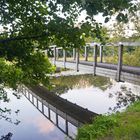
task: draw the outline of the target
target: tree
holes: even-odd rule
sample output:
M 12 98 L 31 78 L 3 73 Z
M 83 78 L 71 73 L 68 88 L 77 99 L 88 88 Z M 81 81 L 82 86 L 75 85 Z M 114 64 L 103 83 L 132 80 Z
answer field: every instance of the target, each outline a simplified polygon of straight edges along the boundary
M 140 21 L 140 2 L 138 2 L 137 5 L 137 11 L 129 13 L 130 14 L 126 14 L 128 15 L 128 20 L 129 18 L 128 22 L 124 22 L 114 21 L 113 24 L 113 28 L 112 25 L 110 29 L 109 27 L 110 33 L 111 35 L 112 33 L 112 39 L 110 40 L 115 42 L 122 41 L 134 41 L 139 40 L 140 32 L 140 23 L 139 25 Z
M 48 60 L 41 51 L 48 48 L 49 48 L 50 44 L 55 44 L 64 48 L 69 47 L 76 48 L 85 45 L 84 37 L 88 37 L 93 31 L 97 38 L 101 39 L 100 29 L 103 27 L 95 21 L 94 16 L 101 12 L 105 18 L 105 22 L 108 22 L 111 16 L 115 14 L 118 21 L 123 21 L 127 22 L 127 15 L 124 11 L 134 12 L 137 8 L 137 4 L 133 2 L 133 0 L 75 0 L 17 0 L 0 0 L 0 25 L 2 26 L 2 30 L 0 36 L 0 67 L 1 73 L 0 78 L 0 82 L 6 85 L 10 86 L 15 87 L 19 84 L 35 84 L 42 83 L 47 85 L 48 81 L 48 77 L 47 74 L 52 72 L 52 67 Z M 85 21 L 80 23 L 80 27 L 76 27 L 75 24 L 77 21 L 78 17 L 83 10 L 87 10 L 87 16 Z

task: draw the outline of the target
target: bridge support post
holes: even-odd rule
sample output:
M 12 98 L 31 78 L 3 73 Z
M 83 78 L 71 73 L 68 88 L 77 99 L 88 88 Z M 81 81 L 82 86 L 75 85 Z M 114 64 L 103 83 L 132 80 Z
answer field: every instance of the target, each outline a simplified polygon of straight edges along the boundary
M 103 61 L 103 46 L 101 44 L 100 49 L 100 63 L 104 62 Z
M 64 65 L 64 69 L 66 69 L 66 50 L 63 50 L 63 59 Z
M 51 121 L 51 117 L 49 105 L 48 107 L 48 117 Z
M 28 98 L 30 101 L 30 92 L 28 92 Z
M 85 61 L 88 61 L 88 47 L 87 46 L 83 47 L 85 48 L 85 52 L 84 57 L 85 57 Z
M 34 105 L 34 96 L 32 94 L 32 102 Z
M 26 88 L 24 93 L 25 97 L 27 97 L 27 90 Z
M 123 63 L 123 44 L 120 44 L 118 48 L 118 63 L 117 72 L 117 76 L 116 80 L 119 82 L 121 79 L 122 63 Z
M 56 126 L 58 126 L 58 115 L 56 110 Z
M 78 73 L 79 69 L 79 48 L 77 48 L 76 51 L 76 70 Z
M 93 69 L 93 75 L 96 76 L 96 72 L 97 60 L 97 47 L 99 46 L 95 45 L 94 48 L 94 56 Z
M 73 60 L 76 60 L 76 50 L 77 49 L 73 48 Z
M 36 106 L 38 110 L 38 99 L 36 97 Z
M 42 112 L 44 115 L 44 109 L 43 100 L 42 103 Z
M 68 127 L 68 123 L 67 118 L 65 123 L 66 125 L 66 132 L 67 136 L 69 134 L 68 130 L 69 132 Z
M 56 47 L 54 47 L 54 65 L 56 65 Z
M 56 48 L 56 61 L 59 57 L 59 50 L 60 49 Z

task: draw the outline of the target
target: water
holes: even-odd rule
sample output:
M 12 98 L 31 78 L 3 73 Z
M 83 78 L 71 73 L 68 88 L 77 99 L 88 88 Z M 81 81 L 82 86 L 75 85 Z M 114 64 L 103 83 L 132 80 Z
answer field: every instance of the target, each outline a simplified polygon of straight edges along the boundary
M 140 94 L 140 86 L 138 86 L 128 83 L 117 82 L 111 79 L 103 77 L 94 77 L 91 75 L 81 75 L 77 76 L 63 76 L 55 78 L 52 78 L 53 87 L 52 91 L 63 98 L 68 100 L 92 111 L 98 114 L 103 114 L 110 113 L 123 110 L 132 102 L 137 99 Z
M 58 140 L 62 140 L 66 139 L 67 136 L 59 129 L 48 119 L 37 110 L 22 94 L 23 93 L 19 93 L 18 96 L 20 95 L 21 96 L 20 99 L 16 99 L 18 98 L 12 94 L 14 92 L 11 90 L 7 90 L 8 96 L 10 99 L 9 103 L 5 102 L 1 102 L 0 105 L 0 106 L 3 110 L 6 106 L 7 109 L 11 109 L 11 111 L 6 113 L 1 113 L 0 116 L 0 139 L 1 137 L 2 136 L 6 136 L 9 132 L 12 136 L 11 139 L 14 140 Z M 62 121 L 64 120 L 60 121 L 61 124 L 60 125 L 64 122 Z M 50 114 L 53 116 L 53 113 Z
M 72 124 L 68 122 L 61 116 L 56 114 L 55 109 L 43 99 L 32 93 L 28 91 L 24 96 L 21 90 L 17 94 L 13 94 L 13 90 L 7 89 L 8 98 L 11 100 L 9 102 L 5 102 L 0 99 L 0 109 L 6 110 L 2 114 L 2 110 L 0 110 L 0 140 L 4 140 L 2 136 L 11 138 L 11 140 L 28 140 L 32 139 L 36 140 L 68 140 L 75 137 L 77 131 L 77 127 Z M 118 83 L 108 78 L 102 77 L 94 77 L 91 75 L 82 75 L 76 76 L 69 76 L 65 77 L 65 76 L 53 78 L 51 80 L 53 86 L 51 90 L 61 97 L 79 105 L 92 111 L 99 114 L 104 114 L 110 112 L 122 111 L 132 102 L 137 99 L 140 94 L 140 86 L 133 85 L 128 83 Z M 68 130 L 65 128 L 68 127 Z M 7 110 L 5 109 L 6 106 Z

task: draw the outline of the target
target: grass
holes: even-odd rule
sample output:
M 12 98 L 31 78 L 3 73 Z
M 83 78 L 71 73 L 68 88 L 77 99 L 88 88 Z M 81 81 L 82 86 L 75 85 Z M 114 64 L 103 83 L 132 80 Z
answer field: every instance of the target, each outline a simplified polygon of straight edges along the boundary
M 93 57 L 89 56 L 91 57 L 88 57 L 88 61 L 91 62 L 93 62 Z M 67 57 L 67 61 L 73 61 L 73 57 Z M 85 58 L 83 57 L 78 58 L 82 61 L 85 61 Z M 97 61 L 100 62 L 100 57 L 97 57 Z M 57 59 L 63 61 L 63 58 L 59 58 Z M 106 61 L 104 59 L 103 57 L 103 61 Z
M 139 66 L 140 68 L 140 48 L 138 47 L 133 51 L 131 52 L 130 50 L 130 52 L 125 50 L 123 54 L 123 63 L 124 65 L 135 66 Z M 119 63 L 118 62 L 118 54 L 116 53 L 113 55 L 105 55 L 104 53 L 103 58 L 103 62 L 115 64 Z M 93 63 L 93 56 L 91 55 L 88 56 L 88 61 L 92 61 Z M 67 59 L 68 61 L 72 61 L 73 59 L 72 57 L 68 57 Z M 85 59 L 81 54 L 80 56 L 80 60 L 85 60 Z M 99 58 L 98 56 L 97 61 L 100 62 L 100 57 Z M 63 60 L 63 58 L 59 58 L 59 60 Z
M 88 124 L 83 126 L 84 127 L 79 128 L 78 133 L 76 140 L 140 140 L 140 101 L 138 101 L 134 103 L 134 104 L 127 108 L 125 112 L 114 114 L 107 116 L 98 116 L 95 120 L 94 119 L 92 124 Z
M 69 71 L 71 69 L 65 68 L 57 67 L 55 71 L 55 73 L 59 73 L 65 71 Z

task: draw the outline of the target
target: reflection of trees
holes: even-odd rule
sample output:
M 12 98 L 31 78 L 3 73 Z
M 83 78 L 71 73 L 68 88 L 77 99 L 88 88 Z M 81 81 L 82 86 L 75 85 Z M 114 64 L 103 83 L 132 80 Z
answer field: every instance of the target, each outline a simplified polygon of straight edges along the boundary
M 92 87 L 90 86 L 98 87 L 103 90 L 107 89 L 105 85 L 110 84 L 110 79 L 108 78 L 96 76 L 95 78 L 94 76 L 87 74 L 89 75 L 82 75 L 66 76 L 56 77 L 51 79 L 51 83 L 56 87 L 54 87 L 50 90 L 59 94 L 62 94 L 66 92 L 71 89 L 75 88 L 80 89 L 78 88 Z
M 52 91 L 58 94 L 62 94 L 67 92 L 68 90 L 76 88 L 76 89 L 88 87 L 94 86 L 92 87 L 97 87 L 103 90 L 110 89 L 110 91 L 113 87 L 114 86 L 113 81 L 112 82 L 109 78 L 101 77 L 97 77 L 99 76 L 94 77 L 91 75 L 80 75 L 76 76 L 70 76 L 56 77 L 51 80 L 52 84 L 56 85 L 55 86 L 53 89 L 52 87 Z M 119 91 L 119 89 L 118 89 L 114 92 L 109 93 L 109 98 L 113 98 L 115 95 L 117 102 L 115 107 L 111 107 L 109 108 L 109 112 L 115 112 L 122 108 L 125 108 L 130 104 L 139 99 L 140 99 L 140 96 L 136 95 L 132 90 L 131 88 L 126 86 L 127 85 L 122 85 Z
M 140 95 L 137 95 L 132 92 L 131 88 L 127 88 L 126 86 L 121 86 L 121 91 L 117 91 L 115 94 L 117 97 L 117 101 L 116 106 L 112 108 L 110 106 L 109 110 L 112 112 L 115 112 L 119 110 L 121 108 L 126 107 L 131 104 L 137 100 L 139 100 L 140 99 Z M 109 95 L 109 98 L 112 98 L 114 96 L 111 92 Z
M 9 132 L 7 135 L 3 136 L 1 136 L 0 140 L 11 140 L 11 138 L 13 134 Z
M 0 87 L 0 100 L 4 101 L 5 102 L 9 102 L 9 99 L 7 97 L 7 92 L 5 91 L 3 86 L 1 84 Z
M 12 111 L 12 110 L 5 107 L 0 107 L 0 120 L 3 119 L 8 122 L 11 123 L 15 124 L 13 125 L 17 125 L 21 122 L 20 121 L 16 119 L 14 122 L 10 116 Z M 7 93 L 2 85 L 0 85 L 0 102 L 7 102 L 7 104 L 10 100 L 8 97 Z M 4 135 L 1 136 L 0 140 L 11 140 L 11 138 L 13 134 L 10 132 L 8 134 Z M 16 96 L 17 99 L 20 99 L 20 95 L 17 94 L 17 92 L 14 92 L 13 95 Z M 17 110 L 13 113 L 18 114 L 20 110 Z

